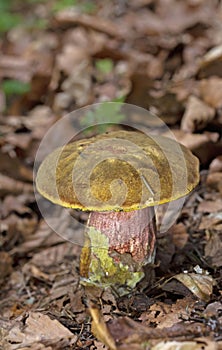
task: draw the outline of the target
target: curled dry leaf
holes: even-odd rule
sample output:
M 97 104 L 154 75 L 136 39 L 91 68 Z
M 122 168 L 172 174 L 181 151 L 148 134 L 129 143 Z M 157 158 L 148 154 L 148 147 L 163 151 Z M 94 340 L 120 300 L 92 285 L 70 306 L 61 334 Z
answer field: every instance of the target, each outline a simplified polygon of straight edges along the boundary
M 209 106 L 205 103 L 195 96 L 191 95 L 188 100 L 185 113 L 184 114 L 181 123 L 181 129 L 187 132 L 193 132 L 201 130 L 211 121 L 214 119 L 215 112 L 213 108 Z
M 109 331 L 101 313 L 100 312 L 96 307 L 92 306 L 90 306 L 89 309 L 92 319 L 92 331 L 96 338 L 101 341 L 106 345 L 108 346 L 110 350 L 117 350 L 117 348 L 114 340 Z
M 204 301 L 208 301 L 212 293 L 213 289 L 214 282 L 213 278 L 209 275 L 204 274 L 186 273 L 181 273 L 176 275 L 172 278 L 176 279 L 184 285 L 195 295 L 200 299 Z

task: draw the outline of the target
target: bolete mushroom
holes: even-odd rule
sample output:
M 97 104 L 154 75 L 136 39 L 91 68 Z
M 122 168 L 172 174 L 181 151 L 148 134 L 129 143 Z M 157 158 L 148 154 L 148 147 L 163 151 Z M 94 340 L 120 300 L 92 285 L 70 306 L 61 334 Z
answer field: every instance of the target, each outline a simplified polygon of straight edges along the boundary
M 121 130 L 98 135 L 92 138 L 75 141 L 57 149 L 47 156 L 39 168 L 36 179 L 37 190 L 47 199 L 62 206 L 91 212 L 88 221 L 85 232 L 85 240 L 80 259 L 80 272 L 82 283 L 98 285 L 104 287 L 113 286 L 120 295 L 126 294 L 129 288 L 134 288 L 144 275 L 143 266 L 154 262 L 156 241 L 156 226 L 154 206 L 169 202 L 185 196 L 194 189 L 199 180 L 199 161 L 187 148 L 168 138 L 161 136 L 148 136 L 138 131 L 125 131 Z

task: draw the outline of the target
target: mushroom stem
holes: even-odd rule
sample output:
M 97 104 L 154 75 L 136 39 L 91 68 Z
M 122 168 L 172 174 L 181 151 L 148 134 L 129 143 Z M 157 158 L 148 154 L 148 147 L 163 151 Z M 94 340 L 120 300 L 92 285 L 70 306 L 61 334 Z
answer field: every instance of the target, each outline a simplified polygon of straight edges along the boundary
M 155 255 L 156 227 L 155 215 L 153 207 L 148 207 L 143 209 L 129 212 L 92 212 L 89 217 L 87 227 L 85 243 L 82 251 L 80 263 L 80 273 L 83 279 L 96 282 L 96 279 L 102 284 L 108 285 L 125 284 L 129 286 L 133 286 L 144 276 L 143 271 L 143 266 L 154 262 Z

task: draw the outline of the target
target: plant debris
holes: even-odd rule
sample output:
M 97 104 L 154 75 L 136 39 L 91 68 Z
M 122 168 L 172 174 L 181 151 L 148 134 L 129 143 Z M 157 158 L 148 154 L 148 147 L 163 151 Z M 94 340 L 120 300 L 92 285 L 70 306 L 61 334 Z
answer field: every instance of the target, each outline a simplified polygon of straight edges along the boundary
M 183 0 L 75 1 L 55 0 L 17 1 L 0 1 L 0 258 L 0 348 L 7 350 L 113 349 L 124 350 L 220 349 L 222 345 L 222 278 L 221 274 L 222 258 L 222 160 L 222 58 L 221 29 L 222 5 L 220 1 L 194 0 Z M 81 247 L 65 240 L 46 224 L 38 208 L 33 188 L 33 171 L 36 153 L 47 130 L 65 115 L 86 105 L 106 101 L 118 101 L 134 104 L 153 112 L 165 122 L 178 141 L 185 145 L 199 158 L 201 179 L 199 186 L 186 200 L 180 214 L 172 227 L 158 234 L 155 266 L 145 271 L 146 279 L 139 284 L 137 290 L 121 297 L 115 297 L 108 290 L 102 291 L 92 287 L 84 287 L 79 284 L 79 262 Z M 53 229 L 59 227 L 64 232 L 68 232 L 70 215 L 57 210 L 53 219 Z M 47 149 L 42 150 L 41 159 L 53 150 L 61 134 L 57 129 Z M 74 212 L 75 217 L 82 223 L 87 222 L 87 213 Z M 134 120 L 141 128 L 146 127 L 147 119 L 139 120 L 137 115 L 133 115 Z M 97 120 L 91 120 L 91 124 L 104 121 L 102 109 Z M 88 125 L 93 115 L 86 115 L 82 128 Z M 122 114 L 116 110 L 117 123 L 121 123 Z M 69 124 L 60 132 L 69 135 Z M 164 215 L 164 208 L 160 207 L 158 215 Z

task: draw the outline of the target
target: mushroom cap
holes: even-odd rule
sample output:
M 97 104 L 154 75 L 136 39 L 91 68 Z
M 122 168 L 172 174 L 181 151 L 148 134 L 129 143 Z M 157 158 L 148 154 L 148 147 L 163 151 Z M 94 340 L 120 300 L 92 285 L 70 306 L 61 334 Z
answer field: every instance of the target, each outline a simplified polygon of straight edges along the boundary
M 98 135 L 92 138 L 75 141 L 55 150 L 45 158 L 39 168 L 36 179 L 37 190 L 46 198 L 52 202 L 66 207 L 90 211 L 126 211 L 135 210 L 166 203 L 187 195 L 199 183 L 199 161 L 186 147 L 171 139 L 161 136 L 148 136 L 140 132 L 122 130 Z

